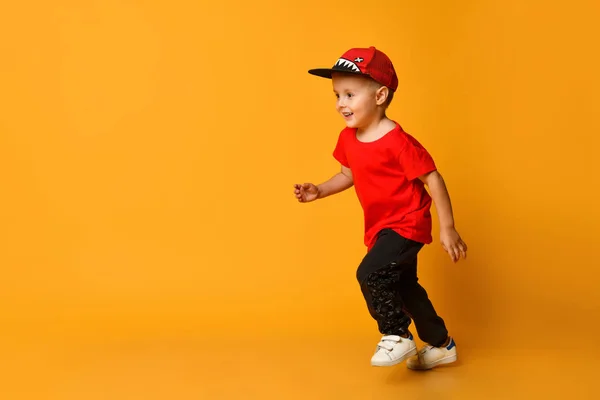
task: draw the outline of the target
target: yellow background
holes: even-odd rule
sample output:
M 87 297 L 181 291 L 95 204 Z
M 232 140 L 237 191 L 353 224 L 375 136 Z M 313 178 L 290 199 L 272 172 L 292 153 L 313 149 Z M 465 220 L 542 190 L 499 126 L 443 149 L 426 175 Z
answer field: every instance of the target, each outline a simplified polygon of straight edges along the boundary
M 375 45 L 394 60 L 400 84 L 389 114 L 429 149 L 448 183 L 458 230 L 470 247 L 468 261 L 453 265 L 439 246 L 436 221 L 433 244 L 421 252 L 420 278 L 457 341 L 467 349 L 568 349 L 596 342 L 600 306 L 597 237 L 600 222 L 598 178 L 600 84 L 598 1 L 439 1 L 418 3 L 405 1 L 299 1 L 74 1 L 13 1 L 0 6 L 0 320 L 6 349 L 54 340 L 81 343 L 111 339 L 202 338 L 214 348 L 291 334 L 295 342 L 322 337 L 366 337 L 356 361 L 365 364 L 379 335 L 365 308 L 354 275 L 365 250 L 362 244 L 362 213 L 352 190 L 306 206 L 295 202 L 292 184 L 306 181 L 321 182 L 339 170 L 331 154 L 343 121 L 335 112 L 330 82 L 306 74 L 309 68 L 329 66 L 349 47 Z

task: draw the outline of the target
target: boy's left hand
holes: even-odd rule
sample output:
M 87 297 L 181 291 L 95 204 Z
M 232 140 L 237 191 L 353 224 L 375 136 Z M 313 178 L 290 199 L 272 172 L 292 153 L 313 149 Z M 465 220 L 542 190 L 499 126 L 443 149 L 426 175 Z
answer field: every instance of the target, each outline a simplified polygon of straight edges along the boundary
M 441 230 L 440 237 L 441 244 L 443 248 L 450 256 L 453 262 L 457 262 L 461 256 L 466 259 L 467 245 L 461 238 L 457 231 L 453 228 L 449 228 Z

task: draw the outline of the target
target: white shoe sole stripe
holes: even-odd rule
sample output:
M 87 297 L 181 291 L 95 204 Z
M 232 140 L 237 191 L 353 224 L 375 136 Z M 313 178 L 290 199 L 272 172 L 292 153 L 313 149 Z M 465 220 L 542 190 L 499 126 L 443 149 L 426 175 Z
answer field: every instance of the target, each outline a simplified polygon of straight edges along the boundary
M 457 355 L 452 355 L 443 358 L 434 362 L 430 364 L 420 364 L 412 365 L 407 363 L 407 367 L 410 369 L 417 370 L 426 370 L 431 369 L 437 366 L 442 364 L 446 364 L 454 362 L 457 360 Z

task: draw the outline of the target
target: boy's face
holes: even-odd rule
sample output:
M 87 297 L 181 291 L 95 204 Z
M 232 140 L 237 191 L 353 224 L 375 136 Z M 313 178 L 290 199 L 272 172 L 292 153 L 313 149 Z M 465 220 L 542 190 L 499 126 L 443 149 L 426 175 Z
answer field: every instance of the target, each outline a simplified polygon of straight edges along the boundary
M 342 116 L 346 122 L 347 126 L 351 128 L 362 128 L 368 126 L 377 115 L 378 110 L 377 97 L 378 85 L 373 81 L 366 77 L 353 75 L 334 73 L 332 77 L 333 89 L 337 99 L 336 104 L 336 109 Z

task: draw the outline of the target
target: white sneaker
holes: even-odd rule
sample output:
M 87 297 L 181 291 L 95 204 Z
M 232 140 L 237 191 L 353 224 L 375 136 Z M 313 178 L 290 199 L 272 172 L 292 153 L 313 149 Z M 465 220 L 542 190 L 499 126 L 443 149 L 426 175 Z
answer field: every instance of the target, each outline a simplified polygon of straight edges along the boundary
M 421 349 L 416 356 L 410 358 L 407 362 L 407 368 L 415 370 L 428 370 L 442 364 L 447 364 L 457 361 L 457 356 L 456 345 L 453 338 L 450 338 L 450 341 L 448 345 L 444 347 L 436 347 L 429 345 L 426 346 Z
M 393 366 L 403 361 L 409 357 L 417 354 L 417 349 L 412 334 L 409 333 L 409 338 L 404 338 L 397 335 L 384 335 L 379 343 L 378 343 L 376 351 L 371 360 L 371 366 Z

